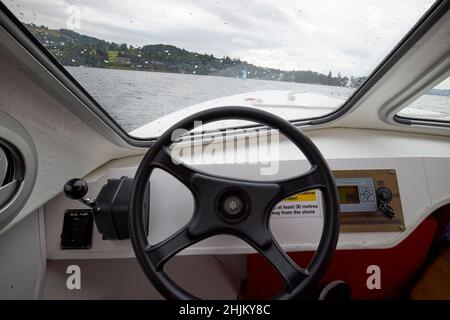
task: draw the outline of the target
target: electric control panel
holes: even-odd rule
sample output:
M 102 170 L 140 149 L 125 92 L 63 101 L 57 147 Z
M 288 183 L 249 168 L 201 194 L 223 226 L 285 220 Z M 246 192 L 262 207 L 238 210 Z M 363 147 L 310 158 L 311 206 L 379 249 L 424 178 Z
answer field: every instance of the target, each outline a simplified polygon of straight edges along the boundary
M 377 198 L 376 200 L 374 181 L 372 177 L 362 177 L 360 178 L 336 178 L 335 181 L 337 187 L 340 205 L 340 209 L 341 213 L 352 212 L 377 212 Z
M 396 171 L 392 169 L 385 170 L 345 170 L 333 171 L 339 198 L 341 215 L 340 219 L 341 223 L 341 232 L 381 232 L 400 231 L 404 230 L 404 222 Z

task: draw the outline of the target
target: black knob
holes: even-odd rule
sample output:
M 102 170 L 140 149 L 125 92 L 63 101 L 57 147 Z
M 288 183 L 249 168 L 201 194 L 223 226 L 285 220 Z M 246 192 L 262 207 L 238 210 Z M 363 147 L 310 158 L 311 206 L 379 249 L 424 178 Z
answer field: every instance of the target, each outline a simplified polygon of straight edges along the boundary
M 86 181 L 82 179 L 70 179 L 64 186 L 64 193 L 68 198 L 76 200 L 80 200 L 82 198 L 87 194 L 88 190 L 88 185 Z
M 377 189 L 377 197 L 378 201 L 386 203 L 388 203 L 392 200 L 393 194 L 392 196 L 392 192 L 389 188 L 383 187 Z

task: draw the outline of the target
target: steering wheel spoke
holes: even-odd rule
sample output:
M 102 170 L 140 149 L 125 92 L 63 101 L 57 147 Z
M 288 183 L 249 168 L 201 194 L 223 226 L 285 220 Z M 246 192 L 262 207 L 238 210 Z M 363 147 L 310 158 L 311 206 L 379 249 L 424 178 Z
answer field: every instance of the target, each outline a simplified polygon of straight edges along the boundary
M 167 147 L 163 147 L 158 153 L 153 161 L 152 166 L 163 170 L 170 174 L 176 178 L 185 185 L 189 188 L 192 176 L 197 172 L 186 165 L 182 162 L 176 162 L 170 154 L 170 152 Z
M 269 236 L 268 241 L 269 245 L 264 247 L 260 247 L 250 242 L 248 243 L 251 245 L 263 256 L 267 259 L 270 264 L 272 265 L 282 278 L 285 285 L 286 292 L 290 293 L 305 279 L 309 276 L 308 270 L 298 266 L 280 246 L 273 236 Z
M 289 196 L 299 193 L 314 189 L 323 189 L 326 187 L 326 183 L 322 177 L 316 165 L 313 165 L 309 171 L 302 175 L 289 179 L 283 180 L 278 182 L 281 188 L 281 195 L 283 199 Z
M 168 260 L 184 249 L 192 245 L 201 240 L 199 237 L 194 236 L 189 233 L 189 224 L 188 224 L 170 237 L 155 245 L 148 245 L 145 251 L 149 258 L 155 266 L 156 271 L 162 271 L 165 264 Z

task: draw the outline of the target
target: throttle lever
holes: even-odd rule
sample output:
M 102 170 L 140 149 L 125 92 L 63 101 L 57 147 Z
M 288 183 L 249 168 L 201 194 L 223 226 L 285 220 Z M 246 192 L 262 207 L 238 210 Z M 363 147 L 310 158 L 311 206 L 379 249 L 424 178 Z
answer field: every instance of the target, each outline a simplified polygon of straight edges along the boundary
M 86 181 L 82 179 L 75 178 L 68 181 L 64 186 L 64 192 L 65 196 L 71 199 L 80 201 L 82 203 L 87 206 L 91 208 L 94 208 L 96 204 L 95 200 L 91 198 L 85 197 L 88 191 L 88 185 Z

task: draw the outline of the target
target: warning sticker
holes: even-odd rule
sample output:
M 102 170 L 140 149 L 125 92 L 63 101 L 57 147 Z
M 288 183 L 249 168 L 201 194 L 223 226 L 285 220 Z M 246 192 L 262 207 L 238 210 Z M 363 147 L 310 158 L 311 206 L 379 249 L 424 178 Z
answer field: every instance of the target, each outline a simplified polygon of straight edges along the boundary
M 285 199 L 274 207 L 272 214 L 273 217 L 321 217 L 321 205 L 320 192 L 316 190 L 296 194 Z

